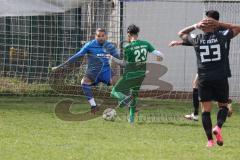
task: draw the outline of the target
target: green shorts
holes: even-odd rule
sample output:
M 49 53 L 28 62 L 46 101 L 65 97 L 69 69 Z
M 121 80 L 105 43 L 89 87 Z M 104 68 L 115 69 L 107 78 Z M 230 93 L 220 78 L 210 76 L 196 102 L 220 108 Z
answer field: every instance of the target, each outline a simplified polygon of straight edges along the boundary
M 136 97 L 137 96 L 143 81 L 145 77 L 145 75 L 140 75 L 142 76 L 136 76 L 131 78 L 128 76 L 124 76 L 120 78 L 117 82 L 114 87 L 114 90 L 117 92 L 122 92 L 124 94 L 128 95 L 130 92 L 131 89 Z

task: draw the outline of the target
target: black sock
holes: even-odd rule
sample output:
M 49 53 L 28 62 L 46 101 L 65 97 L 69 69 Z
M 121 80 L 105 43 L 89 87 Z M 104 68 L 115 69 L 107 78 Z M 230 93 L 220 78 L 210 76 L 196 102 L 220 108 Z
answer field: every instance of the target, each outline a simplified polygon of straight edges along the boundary
M 208 139 L 208 140 L 212 140 L 213 139 L 212 134 L 212 124 L 211 119 L 210 112 L 203 112 L 202 115 L 202 124 Z
M 226 120 L 228 113 L 228 108 L 225 106 L 220 106 L 219 109 L 217 116 L 217 123 L 218 127 L 220 127 L 221 128 L 223 124 Z
M 194 110 L 194 115 L 198 115 L 199 109 L 199 102 L 198 93 L 198 89 L 197 88 L 193 88 L 193 95 L 192 95 Z

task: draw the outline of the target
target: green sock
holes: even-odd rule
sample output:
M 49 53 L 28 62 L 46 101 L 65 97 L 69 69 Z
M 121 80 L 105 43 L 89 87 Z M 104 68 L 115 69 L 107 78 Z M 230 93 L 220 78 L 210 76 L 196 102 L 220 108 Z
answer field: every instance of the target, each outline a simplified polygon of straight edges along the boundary
M 124 94 L 120 92 L 116 92 L 114 88 L 111 93 L 111 95 L 117 98 L 119 102 L 120 101 L 121 101 L 126 98 L 126 94 L 125 96 Z
M 129 117 L 130 123 L 133 123 L 134 122 L 135 114 L 135 108 L 137 107 L 133 106 L 130 106 L 130 116 Z

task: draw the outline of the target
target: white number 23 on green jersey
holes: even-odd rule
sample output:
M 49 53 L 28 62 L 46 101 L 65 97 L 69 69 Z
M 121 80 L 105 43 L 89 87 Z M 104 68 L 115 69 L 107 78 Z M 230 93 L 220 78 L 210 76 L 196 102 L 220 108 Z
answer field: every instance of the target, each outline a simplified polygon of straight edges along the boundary
M 135 58 L 135 62 L 147 61 L 146 60 L 147 56 L 147 52 L 146 48 L 141 48 L 143 49 L 135 50 L 134 52 Z

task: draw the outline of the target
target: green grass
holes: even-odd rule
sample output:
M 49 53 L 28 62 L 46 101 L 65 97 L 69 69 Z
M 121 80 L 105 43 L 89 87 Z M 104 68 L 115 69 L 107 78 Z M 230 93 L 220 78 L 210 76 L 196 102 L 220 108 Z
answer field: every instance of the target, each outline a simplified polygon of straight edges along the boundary
M 235 160 L 239 159 L 240 138 L 240 114 L 237 104 L 234 105 L 235 112 L 233 116 L 227 120 L 223 129 L 224 143 L 224 147 L 215 147 L 208 150 L 205 146 L 207 141 L 200 122 L 191 122 L 181 119 L 182 115 L 189 112 L 191 108 L 191 104 L 186 102 L 162 101 L 149 99 L 140 101 L 141 112 L 140 117 L 151 117 L 148 119 L 140 119 L 133 125 L 128 124 L 124 118 L 125 110 L 116 111 L 121 115 L 115 122 L 107 122 L 101 119 L 101 117 L 87 121 L 63 121 L 57 118 L 54 112 L 55 104 L 64 98 L 44 97 L 1 97 L 0 106 L 0 159 L 3 160 L 31 160 L 35 159 L 40 160 L 119 160 L 184 160 L 207 160 L 211 159 L 226 160 Z M 76 102 L 72 107 L 72 112 L 81 112 L 88 109 L 88 107 L 85 100 L 75 98 Z M 162 118 L 152 118 L 152 113 L 157 113 Z M 212 115 L 214 124 L 216 117 L 216 108 Z M 79 107 L 80 102 L 84 104 Z M 170 117 L 175 114 L 175 118 Z
M 56 93 L 47 83 L 43 84 L 39 83 L 40 84 L 34 83 L 29 83 L 23 82 L 25 81 L 19 78 L 1 77 L 0 78 L 0 91 L 1 95 L 56 95 Z

